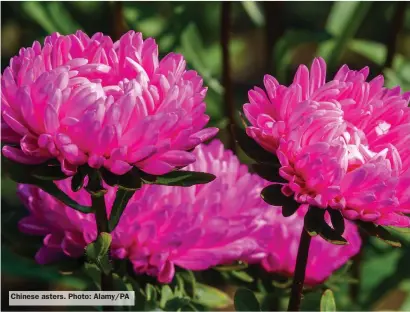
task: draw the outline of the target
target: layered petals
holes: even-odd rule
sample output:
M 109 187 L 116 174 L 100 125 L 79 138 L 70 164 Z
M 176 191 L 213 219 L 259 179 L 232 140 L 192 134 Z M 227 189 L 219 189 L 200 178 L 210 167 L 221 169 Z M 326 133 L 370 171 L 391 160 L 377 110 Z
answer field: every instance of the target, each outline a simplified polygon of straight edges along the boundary
M 142 34 L 131 31 L 125 34 L 116 42 L 112 42 L 111 38 L 98 33 L 90 38 L 84 32 L 78 31 L 74 34 L 64 36 L 55 33 L 45 39 L 43 47 L 36 41 L 31 48 L 23 48 L 10 61 L 1 78 L 2 120 L 2 143 L 20 143 L 16 148 L 4 147 L 3 154 L 15 161 L 28 164 L 40 163 L 52 158 L 58 159 L 67 175 L 73 175 L 79 165 L 88 164 L 94 168 L 104 167 L 116 174 L 124 174 L 135 166 L 149 173 L 160 174 L 169 172 L 176 167 L 186 166 L 194 161 L 192 155 L 186 152 L 216 134 L 217 128 L 203 129 L 210 118 L 205 113 L 205 99 L 206 91 L 201 78 L 195 71 L 187 70 L 184 58 L 180 55 L 171 53 L 159 60 L 157 43 L 151 38 L 143 40 Z M 148 155 L 140 155 L 147 147 L 152 152 Z
M 318 58 L 313 61 L 310 71 L 305 65 L 300 65 L 290 86 L 282 86 L 272 76 L 265 76 L 264 83 L 265 91 L 257 87 L 249 93 L 249 103 L 245 104 L 243 109 L 251 125 L 246 129 L 247 134 L 267 150 L 276 154 L 281 163 L 280 175 L 288 181 L 282 190 L 288 195 L 293 194 L 296 200 L 302 204 L 308 204 L 323 208 L 329 207 L 342 210 L 343 215 L 348 219 L 361 220 L 378 224 L 406 227 L 410 226 L 408 193 L 410 161 L 410 122 L 409 93 L 402 93 L 399 87 L 388 89 L 383 87 L 384 79 L 379 76 L 370 81 L 366 81 L 369 71 L 368 67 L 358 71 L 348 69 L 346 65 L 342 66 L 333 79 L 326 82 L 326 65 L 323 59 Z

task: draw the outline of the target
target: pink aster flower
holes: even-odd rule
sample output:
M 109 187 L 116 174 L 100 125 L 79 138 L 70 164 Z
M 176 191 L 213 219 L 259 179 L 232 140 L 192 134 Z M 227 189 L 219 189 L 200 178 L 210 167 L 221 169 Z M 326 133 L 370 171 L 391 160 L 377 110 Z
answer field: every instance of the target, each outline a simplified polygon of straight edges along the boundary
M 296 213 L 289 217 L 283 217 L 279 208 L 267 211 L 265 218 L 271 225 L 271 237 L 266 248 L 268 255 L 262 261 L 262 266 L 268 271 L 287 276 L 293 276 L 295 268 L 297 254 L 300 238 L 300 233 L 303 227 L 304 217 L 307 211 L 307 205 L 303 205 Z M 348 260 L 359 252 L 361 245 L 361 239 L 357 227 L 352 223 L 347 221 L 345 225 L 345 236 L 349 243 L 346 245 L 336 245 L 330 244 L 318 236 L 313 237 L 310 246 L 306 272 L 305 284 L 313 286 L 324 282 L 332 273 L 346 264 Z
M 209 184 L 192 186 L 187 188 L 152 185 L 145 185 L 131 198 L 118 225 L 112 233 L 112 255 L 116 258 L 128 258 L 132 263 L 136 273 L 157 276 L 160 282 L 171 282 L 176 266 L 192 270 L 203 270 L 216 265 L 229 263 L 235 260 L 252 261 L 260 261 L 266 254 L 259 239 L 270 240 L 269 236 L 263 233 L 268 231 L 267 222 L 261 217 L 266 209 L 278 209 L 264 203 L 259 195 L 266 182 L 257 176 L 249 174 L 246 166 L 241 164 L 231 151 L 226 151 L 220 141 L 214 141 L 209 145 L 200 145 L 193 152 L 197 159 L 195 163 L 188 166 L 189 170 L 208 172 L 217 174 L 217 178 Z M 66 206 L 38 188 L 30 185 L 19 185 L 19 194 L 30 212 L 29 216 L 19 222 L 20 231 L 35 235 L 45 235 L 43 247 L 36 253 L 36 260 L 41 263 L 47 263 L 65 254 L 70 257 L 80 257 L 84 252 L 84 247 L 95 239 L 97 234 L 94 215 L 81 213 Z M 90 195 L 84 190 L 75 193 L 70 190 L 70 179 L 55 182 L 67 194 L 82 205 L 90 204 Z M 110 213 L 116 189 L 108 187 L 108 192 L 105 197 L 108 213 Z
M 3 148 L 3 154 L 12 160 L 27 164 L 37 164 L 56 157 L 61 163 L 63 171 L 68 175 L 73 175 L 79 165 L 87 164 L 94 168 L 105 167 L 116 174 L 124 174 L 135 166 L 150 174 L 162 174 L 170 172 L 176 167 L 183 167 L 195 161 L 194 156 L 187 151 L 216 134 L 217 128 L 203 129 L 209 119 L 205 112 L 204 99 L 206 92 L 201 79 L 195 71 L 187 70 L 183 56 L 172 53 L 159 60 L 157 46 L 153 38 L 142 40 L 142 34 L 131 31 L 125 34 L 116 42 L 99 32 L 90 38 L 83 32 L 65 36 L 55 33 L 46 38 L 43 46 L 37 41 L 29 48 L 21 49 L 18 56 L 13 57 L 1 78 L 2 142 L 10 144 Z
M 368 67 L 358 71 L 350 70 L 346 65 L 342 66 L 333 79 L 326 83 L 326 64 L 322 58 L 314 59 L 310 72 L 304 64 L 300 66 L 291 85 L 287 87 L 279 84 L 275 78 L 266 75 L 264 79 L 265 91 L 257 87 L 249 93 L 249 103 L 244 105 L 244 111 L 251 125 L 247 130 L 248 135 L 256 140 L 263 148 L 276 154 L 282 166 L 280 170 L 281 176 L 288 180 L 282 190 L 285 195 L 293 195 L 299 203 L 340 209 L 345 217 L 353 220 L 360 219 L 382 225 L 410 227 L 410 218 L 404 215 L 409 212 L 409 189 L 410 151 L 410 110 L 409 106 L 410 92 L 402 93 L 399 87 L 388 89 L 383 87 L 383 76 L 378 76 L 367 83 Z

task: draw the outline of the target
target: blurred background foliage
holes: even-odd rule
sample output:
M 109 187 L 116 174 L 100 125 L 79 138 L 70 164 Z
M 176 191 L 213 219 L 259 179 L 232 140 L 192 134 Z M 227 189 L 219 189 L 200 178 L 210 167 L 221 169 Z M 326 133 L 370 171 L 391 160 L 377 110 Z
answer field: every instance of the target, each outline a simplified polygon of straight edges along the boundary
M 283 84 L 289 83 L 298 65 L 302 63 L 309 65 L 313 57 L 320 55 L 328 62 L 328 77 L 333 76 L 338 67 L 345 63 L 355 70 L 369 65 L 371 78 L 384 73 L 388 87 L 400 85 L 403 90 L 410 91 L 410 6 L 405 2 L 277 2 L 233 2 L 230 7 L 229 43 L 233 102 L 237 111 L 247 100 L 247 91 L 256 85 L 261 86 L 264 73 L 273 74 Z M 156 37 L 161 56 L 173 51 L 183 53 L 189 66 L 201 73 L 209 89 L 206 101 L 212 125 L 221 127 L 221 140 L 227 140 L 228 131 L 224 130 L 229 123 L 223 98 L 221 36 L 221 2 L 92 2 L 84 1 L 62 2 L 15 2 L 1 2 L 1 62 L 2 72 L 19 48 L 30 46 L 34 40 L 43 41 L 44 37 L 55 31 L 66 34 L 82 29 L 90 35 L 98 31 L 118 38 L 122 32 L 132 29 L 143 33 L 144 37 Z M 325 285 L 335 291 L 338 310 L 410 310 L 410 241 L 408 233 L 397 233 L 404 240 L 404 248 L 394 249 L 371 239 L 367 241 L 360 261 L 352 266 L 347 266 L 329 280 Z M 69 267 L 79 263 L 69 261 L 61 266 L 39 267 L 32 259 L 41 242 L 41 238 L 29 237 L 18 232 L 17 222 L 26 213 L 16 196 L 16 185 L 2 176 L 1 190 L 2 216 L 2 308 L 7 309 L 8 290 L 85 289 L 90 280 L 73 275 Z M 233 291 L 239 285 L 255 290 L 263 308 L 282 307 L 277 297 L 285 291 L 279 282 L 272 285 L 271 278 L 253 266 L 242 270 L 221 271 L 211 270 L 194 275 L 201 283 L 193 304 L 204 308 L 232 310 Z M 318 310 L 321 291 L 311 291 L 305 297 L 303 309 Z M 169 295 L 169 288 L 160 288 L 159 296 Z M 166 299 L 161 299 L 163 309 L 169 308 Z

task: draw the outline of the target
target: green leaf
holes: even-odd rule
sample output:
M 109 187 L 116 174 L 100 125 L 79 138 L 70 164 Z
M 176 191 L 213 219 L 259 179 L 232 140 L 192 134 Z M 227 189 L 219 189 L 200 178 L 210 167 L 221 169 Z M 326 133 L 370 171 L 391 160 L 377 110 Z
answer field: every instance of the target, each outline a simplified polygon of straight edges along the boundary
M 259 303 L 255 295 L 251 290 L 244 288 L 239 288 L 236 292 L 234 298 L 235 311 L 261 311 L 261 308 Z
M 281 190 L 282 185 L 278 184 L 273 184 L 264 188 L 261 193 L 261 196 L 264 201 L 271 205 L 278 206 L 282 206 L 282 216 L 287 217 L 292 216 L 301 205 L 292 198 L 294 197 L 289 197 L 284 195 Z
M 254 140 L 248 136 L 244 130 L 235 125 L 231 125 L 234 134 L 236 142 L 237 142 L 246 155 L 253 159 L 259 163 L 263 163 L 277 165 L 279 162 L 275 154 L 269 152 L 263 148 Z
M 179 272 L 178 271 L 177 276 L 179 276 L 191 287 L 188 287 L 184 289 L 188 292 L 186 293 L 192 297 L 195 297 L 196 295 L 196 281 L 195 276 L 192 271 L 186 270 L 187 271 Z
M 149 284 L 146 284 L 145 291 L 146 300 L 144 306 L 144 310 L 147 311 L 152 311 L 157 309 L 158 308 L 158 304 L 157 300 L 158 296 L 156 288 L 151 284 L 147 283 Z
M 135 303 L 133 307 L 132 307 L 134 311 L 140 311 L 144 310 L 146 297 L 145 299 L 145 297 L 143 291 L 137 282 L 132 278 L 128 276 L 127 277 L 127 282 L 128 280 L 127 286 L 129 291 L 134 291 L 135 295 Z
M 344 245 L 348 244 L 348 241 L 344 238 L 342 237 L 340 233 L 337 232 L 333 229 L 325 222 L 323 222 L 321 230 L 319 234 L 322 238 L 331 243 L 337 245 Z
M 386 46 L 382 43 L 373 41 L 359 39 L 355 39 L 350 41 L 349 46 L 349 50 L 350 50 L 363 56 L 374 63 L 380 66 L 384 64 L 386 58 L 387 50 Z
M 101 285 L 101 271 L 95 263 L 87 263 L 87 261 L 84 265 L 83 271 L 85 275 L 89 277 L 99 289 L 100 291 Z
M 200 32 L 195 24 L 191 23 L 184 30 L 181 35 L 181 43 L 182 49 L 183 54 L 186 59 L 201 75 L 204 79 L 207 85 L 215 92 L 219 95 L 221 95 L 223 91 L 223 88 L 219 81 L 212 77 L 207 65 L 205 61 L 206 57 L 204 46 L 202 41 Z
M 81 168 L 78 168 L 77 172 L 73 177 L 71 181 L 71 188 L 73 192 L 76 192 L 80 190 L 84 185 L 84 180 L 87 174 L 85 170 L 81 170 Z
M 157 299 L 157 291 L 153 285 L 148 283 L 145 288 L 145 294 L 147 301 L 156 301 Z
M 242 1 L 242 6 L 256 26 L 261 27 L 265 25 L 265 20 L 264 15 L 262 11 L 259 7 L 260 3 L 252 1 Z
M 242 281 L 249 283 L 252 283 L 254 280 L 255 279 L 244 271 L 231 271 L 231 274 L 235 277 Z
M 329 214 L 331 219 L 332 225 L 335 231 L 341 235 L 344 233 L 345 229 L 345 222 L 344 218 L 339 210 L 331 209 L 332 208 L 326 210 Z
M 335 312 L 336 310 L 336 306 L 335 299 L 333 293 L 330 289 L 326 289 L 321 298 L 320 305 L 320 311 L 325 312 Z
M 248 266 L 249 265 L 245 262 L 241 261 L 235 261 L 235 263 L 225 265 L 221 265 L 214 267 L 215 270 L 220 271 L 229 271 L 246 269 Z
M 355 35 L 371 7 L 372 3 L 371 1 L 359 2 L 334 2 L 333 6 L 327 21 L 326 30 L 332 34 L 335 38 L 334 40 L 321 46 L 318 54 L 323 57 L 327 62 L 329 68 L 335 68 L 344 52 L 350 41 Z
M 173 186 L 177 186 L 188 187 L 199 184 L 204 184 L 208 183 L 212 181 L 216 178 L 213 174 L 202 172 L 198 172 L 178 170 L 179 171 L 174 171 L 167 174 L 161 176 L 143 175 L 142 178 L 143 182 L 147 184 L 152 184 Z
M 46 3 L 44 2 L 27 1 L 27 2 L 22 2 L 21 7 L 25 14 L 26 14 L 33 20 L 39 24 L 46 32 L 51 34 L 52 33 L 60 30 L 58 26 L 54 24 L 52 20 L 49 16 L 47 11 L 45 8 Z
M 123 213 L 129 201 L 132 197 L 136 191 L 132 190 L 132 191 L 120 188 L 118 188 L 114 202 L 112 208 L 109 220 L 109 228 L 111 232 L 115 229 L 118 224 Z
M 185 298 L 175 297 L 166 302 L 164 309 L 166 311 L 180 311 L 184 309 L 185 307 L 185 306 L 189 305 L 191 299 L 184 297 Z
M 319 235 L 324 239 L 329 242 L 333 244 L 339 245 L 343 245 L 348 244 L 347 240 L 342 237 L 340 232 L 340 228 L 337 230 L 334 229 L 327 224 L 324 218 L 324 215 L 326 210 L 321 208 L 310 206 L 308 211 L 305 216 L 304 221 L 304 229 L 308 232 L 310 236 L 314 236 Z
M 35 166 L 32 171 L 31 174 L 33 177 L 42 180 L 49 180 L 53 181 L 60 180 L 68 178 L 66 174 L 62 172 L 61 167 L 60 165 L 56 166 L 40 165 L 42 166 Z
M 55 1 L 47 2 L 48 12 L 49 10 L 49 16 L 54 22 L 54 23 L 58 28 L 60 33 L 68 35 L 68 34 L 75 33 L 75 31 L 82 28 L 77 22 L 77 21 L 73 19 L 69 12 L 65 7 L 62 2 Z
M 161 292 L 160 307 L 163 308 L 164 308 L 167 301 L 171 300 L 174 296 L 173 292 L 170 286 L 168 285 L 164 285 L 163 287 L 162 285 Z
M 309 207 L 309 209 L 304 218 L 304 226 L 305 230 L 309 233 L 310 236 L 315 236 L 321 233 L 323 227 L 325 223 L 324 218 L 325 210 L 320 208 L 314 207 Z
M 52 181 L 43 181 L 39 180 L 34 183 L 29 183 L 37 186 L 46 192 L 53 196 L 64 204 L 80 212 L 85 213 L 85 214 L 94 212 L 91 206 L 84 206 L 79 204 L 70 197 L 56 186 Z
M 279 39 L 274 48 L 274 63 L 276 70 L 276 78 L 280 81 L 285 81 L 287 77 L 287 71 L 292 62 L 292 58 L 294 49 L 301 45 L 305 43 L 319 43 L 323 42 L 332 38 L 331 34 L 327 32 L 322 30 L 318 31 L 314 31 L 303 29 L 290 29 Z
M 232 304 L 232 300 L 227 294 L 216 288 L 200 283 L 196 283 L 196 296 L 193 301 L 197 303 L 212 309 L 222 309 L 227 307 Z
M 356 221 L 357 224 L 365 231 L 370 235 L 378 238 L 382 240 L 388 244 L 394 247 L 400 247 L 402 246 L 400 241 L 391 234 L 388 230 L 381 226 L 376 225 L 370 222 Z
M 288 181 L 281 177 L 279 173 L 279 171 L 280 165 L 278 164 L 277 166 L 265 164 L 252 164 L 252 168 L 259 176 L 268 181 L 273 182 L 287 183 Z
M 39 179 L 33 176 L 33 172 L 41 169 L 37 169 L 46 165 L 44 164 L 37 166 L 20 164 L 12 161 L 2 156 L 2 167 L 7 175 L 14 181 L 18 183 L 31 184 L 36 186 L 53 196 L 64 204 L 70 207 L 83 213 L 89 213 L 93 212 L 92 208 L 88 206 L 84 206 L 79 204 L 68 196 L 68 195 L 58 188 L 53 181 L 47 180 Z
M 112 266 L 109 260 L 109 256 L 108 254 L 112 239 L 111 234 L 102 232 L 93 243 L 89 244 L 86 248 L 86 255 L 89 261 L 96 264 L 106 275 L 112 270 Z

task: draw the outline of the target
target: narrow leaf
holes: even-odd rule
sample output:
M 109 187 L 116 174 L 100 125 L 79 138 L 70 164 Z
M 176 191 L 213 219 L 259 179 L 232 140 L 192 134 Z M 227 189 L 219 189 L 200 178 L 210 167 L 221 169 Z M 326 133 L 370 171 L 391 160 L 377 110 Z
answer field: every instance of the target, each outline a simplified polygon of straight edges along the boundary
M 235 125 L 231 125 L 234 134 L 236 142 L 237 142 L 246 155 L 255 160 L 256 162 L 269 164 L 278 165 L 279 161 L 275 155 L 261 147 L 257 142 L 248 136 L 244 130 Z
M 259 176 L 268 181 L 272 182 L 287 183 L 288 181 L 283 178 L 279 175 L 279 170 L 280 166 L 271 165 L 265 164 L 252 164 L 252 168 Z
M 81 168 L 78 168 L 77 172 L 73 177 L 71 181 L 71 188 L 73 192 L 76 192 L 80 190 L 84 185 L 84 180 L 87 174 L 85 170 L 81 170 Z
M 181 298 L 182 297 L 175 297 L 166 302 L 164 310 L 167 311 L 181 311 L 190 303 L 190 299 L 185 297 Z
M 320 305 L 320 311 L 323 312 L 335 312 L 336 310 L 336 305 L 334 296 L 332 290 L 328 289 L 323 293 L 323 294 L 321 298 Z
M 292 216 L 301 205 L 295 201 L 292 197 L 288 197 L 283 194 L 281 190 L 282 185 L 278 184 L 273 184 L 266 187 L 262 190 L 261 195 L 264 201 L 271 205 L 282 206 L 282 215 L 286 217 Z
M 109 220 L 109 227 L 111 232 L 115 229 L 118 224 L 123 213 L 129 201 L 132 197 L 134 195 L 135 191 L 126 190 L 126 189 L 119 188 L 116 193 L 116 195 L 112 208 Z
M 21 7 L 24 13 L 28 15 L 31 19 L 38 23 L 46 32 L 51 34 L 52 33 L 57 31 L 61 31 L 57 25 L 55 25 L 49 17 L 47 10 L 45 9 L 46 3 L 47 2 L 42 2 L 28 1 L 22 3 Z
M 96 264 L 106 274 L 112 269 L 112 265 L 109 261 L 109 256 L 108 254 L 112 239 L 111 234 L 102 232 L 93 243 L 89 244 L 86 248 L 86 253 L 87 259 L 91 262 Z
M 252 283 L 254 280 L 255 279 L 244 271 L 231 271 L 231 274 L 235 277 L 242 281 L 249 283 Z
M 322 238 L 331 243 L 337 245 L 344 245 L 348 244 L 348 241 L 344 238 L 342 237 L 340 233 L 337 232 L 333 229 L 325 222 L 323 222 L 321 230 L 319 234 Z
M 194 302 L 205 306 L 209 308 L 218 309 L 222 309 L 227 307 L 232 304 L 232 300 L 227 294 L 216 288 L 200 283 L 196 283 L 196 297 L 194 298 Z
M 309 209 L 304 218 L 304 226 L 305 230 L 309 233 L 310 236 L 315 236 L 321 233 L 322 229 L 323 225 L 324 227 L 325 222 L 324 218 L 325 210 L 320 208 L 314 207 L 309 207 Z
M 251 290 L 244 288 L 239 288 L 236 292 L 234 298 L 235 311 L 261 311 L 261 308 L 259 303 L 255 295 Z
M 192 271 L 187 270 L 187 271 L 177 273 L 177 276 L 180 276 L 186 283 L 186 285 L 190 286 L 185 289 L 187 292 L 191 297 L 195 297 L 196 295 L 196 280 L 194 275 Z
M 171 300 L 174 296 L 173 292 L 170 286 L 168 285 L 163 285 L 161 289 L 161 296 L 160 303 L 160 307 L 164 308 L 167 301 Z
M 372 5 L 372 1 L 366 1 L 360 2 L 334 2 L 333 6 L 328 18 L 326 29 L 336 38 L 328 43 L 326 43 L 320 47 L 319 54 L 326 59 L 329 68 L 335 68 L 349 43 L 350 40 L 353 39 L 359 29 L 362 22 L 366 16 Z
M 37 181 L 32 181 L 35 183 L 29 183 L 35 185 L 42 189 L 44 191 L 48 193 L 53 196 L 64 204 L 80 212 L 85 213 L 90 213 L 94 212 L 91 206 L 84 206 L 79 204 L 70 197 L 60 189 L 51 181 L 45 181 L 39 180 Z
M 335 231 L 341 235 L 343 235 L 343 234 L 345 230 L 345 222 L 344 218 L 339 210 L 331 209 L 327 209 L 328 214 L 329 213 L 331 220 L 332 225 Z
M 400 241 L 395 237 L 385 228 L 381 226 L 376 225 L 370 222 L 356 221 L 357 224 L 371 236 L 377 237 L 393 247 L 400 247 L 402 246 Z
M 145 292 L 146 300 L 149 301 L 156 301 L 157 299 L 157 292 L 154 286 L 153 285 L 148 283 L 147 285 L 146 283 Z
M 256 26 L 261 27 L 265 25 L 265 20 L 264 15 L 262 11 L 259 7 L 259 3 L 254 1 L 243 1 L 241 2 L 242 4 L 244 9 L 247 13 Z
M 65 179 L 68 178 L 66 174 L 62 172 L 61 167 L 62 166 L 53 166 L 43 165 L 41 166 L 37 166 L 32 170 L 31 175 L 36 178 L 42 180 L 49 180 L 53 181 Z
M 173 186 L 177 186 L 188 187 L 199 184 L 205 184 L 213 181 L 216 177 L 212 174 L 201 172 L 195 172 L 179 170 L 180 171 L 174 171 L 164 175 L 160 176 L 154 176 L 145 174 L 141 177 L 144 183 L 148 184 L 152 184 Z

